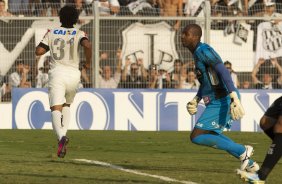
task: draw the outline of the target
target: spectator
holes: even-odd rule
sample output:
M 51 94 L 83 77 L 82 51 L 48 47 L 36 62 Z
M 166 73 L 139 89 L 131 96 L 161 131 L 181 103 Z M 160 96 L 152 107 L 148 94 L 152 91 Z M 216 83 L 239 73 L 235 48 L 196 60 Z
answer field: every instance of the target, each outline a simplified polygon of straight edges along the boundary
M 197 17 L 197 16 L 202 12 L 205 0 L 187 0 L 185 4 L 184 11 L 185 16 Z
M 144 67 L 143 63 L 143 59 L 139 58 L 137 62 L 138 63 L 131 63 L 129 57 L 126 61 L 124 71 L 123 69 L 120 86 L 122 88 L 146 88 L 147 71 L 146 70 Z M 127 73 L 127 69 L 130 64 L 130 71 L 128 75 Z M 139 73 L 140 70 L 141 76 Z
M 174 70 L 170 73 L 171 79 L 171 84 L 172 86 L 170 87 L 174 88 L 178 88 L 178 87 L 180 83 L 181 75 L 183 74 L 182 69 L 183 71 L 183 67 L 187 68 L 184 66 L 183 66 L 183 62 L 181 60 L 177 59 L 174 62 Z
M 48 87 L 48 83 L 49 79 L 48 74 L 50 68 L 51 56 L 46 56 L 43 64 L 43 67 L 39 69 L 39 72 L 36 78 L 37 79 L 36 88 L 46 88 Z
M 114 76 L 112 76 L 112 69 L 110 65 L 109 64 L 105 64 L 107 65 L 102 66 L 102 72 L 100 76 L 99 77 L 99 83 L 98 87 L 101 88 L 117 88 L 118 84 L 119 84 L 120 80 L 121 73 L 117 71 L 114 74 Z
M 15 15 L 26 15 L 30 12 L 29 7 L 29 1 L 31 0 L 9 0 L 8 2 L 9 12 Z
M 101 73 L 99 76 L 99 81 L 98 87 L 101 88 L 117 88 L 121 78 L 121 66 L 122 60 L 121 62 L 121 57 L 119 54 L 120 50 L 118 50 L 117 53 L 117 62 L 116 69 L 114 73 L 112 72 L 112 68 L 109 62 L 110 61 L 105 58 L 108 58 L 108 54 L 105 52 L 102 53 L 100 57 L 100 61 L 102 66 L 101 69 Z
M 187 70 L 187 77 L 183 77 L 182 75 L 180 83 L 178 88 L 181 89 L 199 89 L 200 85 L 199 81 L 197 80 L 195 72 L 192 70 Z
M 92 12 L 93 7 L 92 7 L 94 0 L 84 0 L 83 6 L 82 4 L 84 11 L 85 9 L 85 13 L 88 17 L 89 16 L 93 15 L 93 10 Z
M 106 16 L 115 15 L 119 13 L 120 9 L 120 5 L 118 1 L 119 0 L 99 0 L 99 5 L 98 3 L 99 11 L 101 16 Z
M 60 9 L 62 0 L 29 0 L 29 11 L 32 11 L 33 13 L 33 14 L 41 16 L 57 16 L 58 14 L 58 10 Z M 34 9 L 33 11 L 31 10 Z
M 265 0 L 264 5 L 265 3 L 265 11 L 264 16 L 267 17 L 281 17 L 281 14 L 276 12 L 276 4 L 275 0 Z
M 165 88 L 171 88 L 171 78 L 169 73 L 164 69 L 159 69 L 158 74 L 159 72 L 158 84 L 158 88 L 162 89 Z
M 139 11 L 135 14 L 137 14 L 141 16 L 160 16 L 160 5 L 159 1 L 161 0 L 146 0 L 148 1 L 142 0 L 140 0 L 135 2 L 139 2 L 138 9 L 135 8 L 135 12 L 137 10 Z M 134 7 L 133 5 L 132 7 Z
M 170 76 L 166 71 L 160 70 L 159 69 L 158 65 L 153 64 L 149 66 L 149 70 L 147 82 L 147 87 L 150 88 L 154 89 L 155 88 L 159 89 L 166 88 L 171 88 L 171 83 Z
M 183 16 L 183 0 L 173 0 L 175 1 L 167 0 L 160 0 L 161 16 L 172 16 L 176 17 L 179 16 Z M 178 19 L 173 27 L 174 30 L 178 30 L 180 27 L 181 23 Z
M 157 2 L 157 0 L 126 0 L 122 1 L 119 1 L 121 6 L 121 11 L 120 15 L 139 15 L 144 16 L 149 15 L 154 16 L 157 14 L 159 14 L 157 10 L 155 9 L 160 6 L 159 5 Z
M 118 0 L 119 3 L 121 7 L 125 7 L 126 6 L 132 2 L 137 1 L 135 0 Z
M 0 17 L 3 16 L 4 17 L 8 16 L 12 16 L 12 14 L 5 10 L 5 6 L 6 4 L 4 0 L 0 0 Z
M 120 5 L 120 11 L 118 15 L 127 15 L 129 10 L 128 9 L 127 5 L 131 2 L 134 2 L 136 0 L 118 0 L 118 1 Z
M 240 84 L 239 79 L 238 81 L 238 77 L 236 73 L 232 68 L 232 63 L 228 61 L 226 61 L 225 60 L 224 65 L 229 71 L 231 75 L 232 80 L 236 88 L 239 88 Z
M 264 17 L 282 17 L 282 14 L 276 12 L 276 4 L 274 0 L 265 0 L 265 8 Z M 275 26 L 280 22 L 282 21 L 280 20 L 273 20 L 271 21 L 274 26 Z
M 248 8 L 248 15 L 255 16 L 262 16 L 264 11 L 264 1 L 266 0 L 249 0 L 249 2 L 247 2 Z M 246 1 L 248 0 L 244 0 Z
M 244 1 L 243 6 L 242 10 L 243 14 L 243 15 L 247 16 L 248 14 L 248 13 L 250 6 L 254 5 L 252 3 L 255 1 L 252 0 L 252 2 L 251 4 L 251 0 L 244 0 L 243 3 Z M 248 2 L 250 1 L 250 3 Z
M 232 16 L 236 15 L 240 12 L 241 17 L 242 15 L 246 15 L 247 17 L 248 13 L 248 0 L 244 0 L 244 5 L 243 2 L 240 0 L 225 0 L 226 6 L 227 4 L 228 15 Z
M 80 88 L 91 88 L 92 86 L 88 71 L 91 72 L 91 70 L 88 70 L 84 67 L 82 67 L 81 70 L 81 83 Z
M 279 72 L 279 76 L 277 80 L 275 82 L 273 79 L 273 69 L 272 71 L 270 67 L 266 68 L 260 75 L 261 75 L 261 80 L 259 80 L 257 76 L 262 64 L 264 64 L 266 61 L 262 58 L 260 58 L 258 62 L 255 66 L 252 72 L 252 79 L 256 89 L 276 89 L 281 88 L 282 80 L 282 68 L 279 64 L 276 57 L 270 60 L 272 61 L 270 61 L 273 65 L 278 71 Z
M 250 81 L 246 80 L 244 81 L 243 81 L 242 85 L 242 89 L 250 89 L 251 88 L 251 84 Z
M 11 93 L 11 88 L 10 86 L 5 79 L 5 77 L 1 76 L 0 89 L 0 102 L 3 101 L 10 101 Z M 2 79 L 3 77 L 3 81 Z
M 30 67 L 27 63 L 26 61 L 22 60 L 17 60 L 16 63 L 16 71 L 11 74 L 10 73 L 9 80 L 9 85 L 12 87 L 26 88 L 30 88 L 31 86 L 31 82 L 29 81 L 29 77 Z
M 248 2 L 247 1 L 249 0 L 244 0 L 244 3 L 242 4 L 241 0 L 211 0 L 211 6 L 214 13 L 219 13 L 224 16 L 234 16 L 235 13 L 236 15 L 238 11 L 243 12 L 241 13 L 247 15 Z
M 143 58 L 138 58 L 137 61 L 137 66 L 139 67 L 138 72 L 141 73 L 141 76 L 146 79 L 147 79 L 148 75 L 147 69 L 144 67 L 144 63 Z
M 100 55 L 100 62 L 104 60 L 108 60 L 109 58 L 109 56 L 107 52 L 103 51 Z
M 193 62 L 193 60 L 189 60 L 187 61 L 186 61 L 183 67 L 185 67 L 186 70 L 195 70 L 194 60 Z M 185 72 L 186 72 L 186 71 L 185 70 Z
M 158 16 L 160 12 L 159 13 L 160 5 L 160 0 L 149 0 L 149 2 L 153 8 L 157 10 L 158 12 Z
M 214 16 L 219 17 L 223 16 L 223 12 L 225 12 L 228 10 L 222 10 L 224 6 L 223 6 L 219 4 L 219 0 L 211 0 L 211 15 Z M 222 20 L 214 20 L 213 22 L 212 20 L 211 28 L 215 30 L 220 30 L 226 27 L 225 22 Z M 226 6 L 225 8 L 227 9 Z

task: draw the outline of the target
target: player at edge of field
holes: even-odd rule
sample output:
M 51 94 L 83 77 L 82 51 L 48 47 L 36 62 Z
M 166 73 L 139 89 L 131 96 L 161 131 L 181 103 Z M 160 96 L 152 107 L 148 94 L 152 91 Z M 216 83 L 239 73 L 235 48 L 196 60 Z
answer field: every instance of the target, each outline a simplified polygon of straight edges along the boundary
M 70 120 L 70 106 L 73 101 L 79 85 L 81 74 L 79 68 L 79 55 L 78 48 L 80 44 L 83 47 L 86 61 L 83 67 L 89 69 L 91 65 L 92 53 L 92 47 L 86 33 L 74 27 L 78 20 L 79 15 L 75 7 L 67 5 L 60 9 L 59 15 L 61 26 L 48 31 L 43 38 L 37 47 L 35 52 L 36 56 L 40 56 L 50 51 L 51 60 L 50 69 L 48 73 L 49 77 L 48 91 L 51 112 L 52 116 L 52 126 L 58 138 L 58 148 L 57 153 L 58 157 L 63 158 L 66 153 L 66 146 L 70 140 L 66 135 Z
M 271 172 L 274 167 L 278 162 L 281 157 L 282 153 L 282 96 L 278 98 L 272 103 L 272 104 L 266 111 L 262 118 L 260 120 L 260 126 L 268 137 L 272 140 L 272 142 L 267 152 L 264 160 L 262 164 L 260 169 L 255 173 L 254 173 L 243 171 L 239 169 L 237 170 L 237 174 L 238 174 L 248 182 L 253 183 L 260 184 L 264 184 L 268 176 Z
M 241 161 L 241 170 L 245 170 L 254 172 L 259 169 L 259 165 L 250 158 L 253 152 L 253 147 L 246 144 L 246 146 L 236 143 L 227 136 L 223 135 L 223 131 L 225 128 L 230 129 L 233 120 L 238 120 L 244 116 L 244 110 L 239 99 L 239 93 L 233 83 L 229 72 L 225 67 L 222 60 L 212 47 L 207 44 L 201 42 L 202 30 L 200 26 L 196 24 L 190 24 L 183 29 L 181 38 L 183 46 L 189 49 L 189 51 L 193 54 L 197 78 L 200 83 L 200 87 L 195 97 L 191 101 L 187 103 L 187 109 L 190 115 L 194 115 L 197 111 L 198 104 L 203 98 L 206 108 L 195 125 L 190 137 L 191 141 L 196 144 L 210 147 L 226 151 Z

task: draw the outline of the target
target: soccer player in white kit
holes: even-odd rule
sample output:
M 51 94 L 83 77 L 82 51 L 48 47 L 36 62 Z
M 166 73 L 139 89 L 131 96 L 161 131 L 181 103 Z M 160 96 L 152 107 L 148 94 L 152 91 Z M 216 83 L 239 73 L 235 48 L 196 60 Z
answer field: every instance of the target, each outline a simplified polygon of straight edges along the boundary
M 86 61 L 83 67 L 89 69 L 91 65 L 92 51 L 92 46 L 86 34 L 82 31 L 73 27 L 73 25 L 77 23 L 79 15 L 77 10 L 72 6 L 65 6 L 59 11 L 59 16 L 61 24 L 61 27 L 49 30 L 45 35 L 42 40 L 36 48 L 36 55 L 40 56 L 50 51 L 51 60 L 49 74 L 49 99 L 52 116 L 52 126 L 58 137 L 58 147 L 57 156 L 63 158 L 66 153 L 66 146 L 69 140 L 69 139 L 66 135 L 70 119 L 70 104 L 72 103 L 78 88 L 81 74 L 79 68 L 79 55 L 78 48 L 80 44 L 83 47 Z

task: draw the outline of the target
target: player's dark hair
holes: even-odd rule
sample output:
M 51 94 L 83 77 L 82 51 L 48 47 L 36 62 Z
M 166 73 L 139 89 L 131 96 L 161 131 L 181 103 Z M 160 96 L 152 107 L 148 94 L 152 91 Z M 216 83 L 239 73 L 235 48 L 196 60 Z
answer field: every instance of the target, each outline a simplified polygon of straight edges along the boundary
M 61 22 L 63 27 L 71 27 L 75 24 L 77 23 L 79 15 L 77 9 L 73 6 L 67 5 L 62 8 L 61 8 L 59 13 L 60 21 Z

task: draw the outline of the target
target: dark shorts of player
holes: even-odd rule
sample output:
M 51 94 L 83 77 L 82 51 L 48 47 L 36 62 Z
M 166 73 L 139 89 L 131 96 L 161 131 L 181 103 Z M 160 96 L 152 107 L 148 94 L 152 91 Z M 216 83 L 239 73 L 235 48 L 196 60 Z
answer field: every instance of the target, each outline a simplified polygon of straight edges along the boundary
M 273 102 L 272 104 L 267 110 L 264 115 L 268 117 L 275 118 L 273 119 L 278 119 L 280 115 L 281 117 L 282 115 L 282 96 L 280 97 Z

